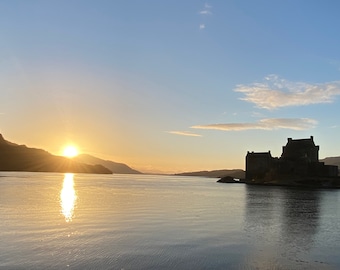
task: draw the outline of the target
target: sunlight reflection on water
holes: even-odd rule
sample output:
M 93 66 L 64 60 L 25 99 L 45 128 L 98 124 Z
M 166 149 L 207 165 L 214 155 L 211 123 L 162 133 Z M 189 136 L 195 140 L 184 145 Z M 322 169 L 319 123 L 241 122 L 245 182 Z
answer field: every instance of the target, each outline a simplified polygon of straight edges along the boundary
M 340 260 L 338 254 L 340 246 L 340 190 L 313 190 L 277 187 L 268 187 L 237 184 L 216 184 L 216 179 L 173 176 L 145 175 L 108 175 L 4 172 L 0 180 L 0 269 L 50 270 L 69 269 L 75 270 L 92 269 L 106 270 L 113 269 L 149 270 L 224 269 L 238 270 L 243 269 L 340 269 Z
M 74 215 L 74 210 L 77 198 L 76 193 L 74 187 L 74 182 L 73 177 L 75 176 L 71 173 L 66 173 L 64 177 L 62 190 L 61 190 L 60 194 L 60 198 L 61 212 L 64 216 L 66 222 L 71 222 Z

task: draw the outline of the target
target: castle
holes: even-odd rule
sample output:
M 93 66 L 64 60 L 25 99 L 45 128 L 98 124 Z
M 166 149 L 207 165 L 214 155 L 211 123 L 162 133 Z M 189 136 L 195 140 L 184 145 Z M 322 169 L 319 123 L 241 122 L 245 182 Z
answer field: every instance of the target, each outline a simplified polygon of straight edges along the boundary
M 291 185 L 309 185 L 336 186 L 340 185 L 340 179 L 338 176 L 338 166 L 326 165 L 322 162 L 319 162 L 319 146 L 316 146 L 313 139 L 313 135 L 308 139 L 296 139 L 288 138 L 287 146 L 283 146 L 282 153 L 280 158 L 272 157 L 270 151 L 266 152 L 247 152 L 246 159 L 246 183 L 253 183 L 262 184 L 269 183 Z

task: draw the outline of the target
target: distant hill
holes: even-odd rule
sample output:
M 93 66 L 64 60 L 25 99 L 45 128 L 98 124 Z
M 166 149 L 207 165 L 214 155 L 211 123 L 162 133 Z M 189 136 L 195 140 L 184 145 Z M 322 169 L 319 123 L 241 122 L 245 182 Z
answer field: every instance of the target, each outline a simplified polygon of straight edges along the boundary
M 106 160 L 101 159 L 87 154 L 81 154 L 74 158 L 76 161 L 94 165 L 99 164 L 107 168 L 113 172 L 113 173 L 122 174 L 140 174 L 142 173 L 138 171 L 131 168 L 125 164 L 121 163 L 117 163 L 112 161 Z
M 240 169 L 226 170 L 227 169 L 223 170 L 219 170 L 207 171 L 187 172 L 176 174 L 174 175 L 185 176 L 199 176 L 204 177 L 221 178 L 226 176 L 230 176 L 234 178 L 243 179 L 245 178 L 245 171 L 244 171 Z
M 245 171 L 244 171 L 240 169 L 236 169 L 232 170 L 219 170 L 205 171 L 187 172 L 175 174 L 175 175 L 184 176 L 198 176 L 205 177 L 220 178 L 228 176 L 235 178 L 242 179 L 246 178 L 245 177 Z M 327 165 L 335 165 L 339 167 L 340 170 L 340 156 L 336 156 L 338 157 L 327 157 L 318 161 L 323 162 Z
M 0 133 L 0 171 L 19 171 L 42 172 L 54 172 L 87 173 L 110 174 L 113 172 L 101 165 L 90 165 L 78 162 L 72 159 L 53 155 L 42 149 L 30 148 L 24 145 L 19 145 L 5 140 Z
M 318 160 L 321 162 L 323 162 L 327 165 L 335 165 L 339 167 L 340 169 L 340 156 L 336 157 L 327 157 L 323 159 Z

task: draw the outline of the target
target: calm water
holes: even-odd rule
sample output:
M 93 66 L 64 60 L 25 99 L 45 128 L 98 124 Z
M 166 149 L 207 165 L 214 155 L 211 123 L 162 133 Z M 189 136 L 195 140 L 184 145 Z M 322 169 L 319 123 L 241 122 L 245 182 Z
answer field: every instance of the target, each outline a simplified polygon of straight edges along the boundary
M 18 173 L 0 172 L 0 269 L 219 269 L 340 269 L 340 209 L 340 190 L 311 190 L 248 186 L 240 184 L 216 184 L 216 179 L 183 177 L 136 175 L 102 175 L 31 173 Z

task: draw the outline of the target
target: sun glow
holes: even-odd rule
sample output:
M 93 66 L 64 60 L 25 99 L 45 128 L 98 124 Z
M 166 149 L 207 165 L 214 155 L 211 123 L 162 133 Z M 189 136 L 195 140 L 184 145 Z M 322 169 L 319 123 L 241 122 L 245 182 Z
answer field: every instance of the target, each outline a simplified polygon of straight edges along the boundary
M 78 155 L 78 153 L 79 153 L 77 148 L 76 147 L 72 145 L 70 145 L 66 146 L 63 150 L 63 156 L 70 158 L 72 158 Z

